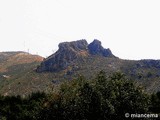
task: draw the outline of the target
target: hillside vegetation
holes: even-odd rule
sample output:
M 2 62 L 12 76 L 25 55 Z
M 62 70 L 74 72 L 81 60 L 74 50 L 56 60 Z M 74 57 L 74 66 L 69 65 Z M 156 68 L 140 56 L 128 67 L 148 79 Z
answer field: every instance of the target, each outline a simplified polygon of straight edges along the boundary
M 1 114 L 0 119 L 5 120 L 29 120 L 27 119 L 34 120 L 125 120 L 132 119 L 130 116 L 125 117 L 126 113 L 139 114 L 156 114 L 148 119 L 157 119 L 160 112 L 160 93 L 153 94 L 149 94 L 145 92 L 141 86 L 137 86 L 134 82 L 128 79 L 121 73 L 115 73 L 107 77 L 105 73 L 102 71 L 95 76 L 94 80 L 89 80 L 82 76 L 80 76 L 76 79 L 66 83 L 64 83 L 60 86 L 60 90 L 57 92 L 52 92 L 49 94 L 37 92 L 38 93 L 33 93 L 27 97 L 23 98 L 20 96 L 9 96 L 5 97 L 0 95 L 0 112 Z M 142 117 L 141 120 L 146 119 Z M 138 119 L 138 117 L 133 119 Z
M 24 52 L 3 52 L 1 53 L 0 54 L 0 93 L 3 95 L 24 95 L 24 96 L 31 93 L 35 91 L 45 91 L 47 88 L 48 83 L 47 80 L 48 80 L 50 76 L 47 74 L 37 74 L 35 71 L 36 68 L 40 63 L 43 59 L 44 58 L 36 55 L 32 55 Z

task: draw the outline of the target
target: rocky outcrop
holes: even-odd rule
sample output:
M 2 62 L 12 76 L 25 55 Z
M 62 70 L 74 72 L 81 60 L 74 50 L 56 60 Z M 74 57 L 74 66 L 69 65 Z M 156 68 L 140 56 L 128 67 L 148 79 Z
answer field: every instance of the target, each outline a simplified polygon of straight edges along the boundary
M 81 40 L 77 41 L 69 42 L 64 42 L 59 44 L 59 50 L 57 52 L 46 59 L 45 59 L 37 69 L 38 72 L 48 71 L 52 72 L 54 71 L 58 71 L 66 69 L 72 61 L 81 57 L 86 56 L 88 55 L 87 51 L 88 47 L 87 49 L 88 44 L 86 40 Z
M 82 40 L 81 40 L 70 42 L 64 42 L 59 44 L 59 51 L 64 52 L 62 51 L 71 50 L 77 51 L 86 50 L 88 45 L 87 41 L 84 39 Z
M 93 55 L 100 55 L 106 57 L 114 57 L 114 56 L 110 50 L 111 49 L 107 49 L 103 48 L 100 41 L 95 39 L 93 42 L 88 45 L 89 53 Z
M 114 57 L 114 56 L 109 49 L 105 49 L 101 46 L 101 42 L 97 40 L 95 40 L 91 43 L 88 45 L 87 41 L 84 39 L 82 40 L 81 40 L 70 42 L 64 42 L 59 44 L 59 48 L 57 52 L 44 60 L 41 64 L 37 69 L 37 72 L 49 71 L 51 72 L 63 70 L 67 69 L 68 65 L 69 66 L 78 60 L 79 60 L 92 55 L 99 55 L 105 57 Z

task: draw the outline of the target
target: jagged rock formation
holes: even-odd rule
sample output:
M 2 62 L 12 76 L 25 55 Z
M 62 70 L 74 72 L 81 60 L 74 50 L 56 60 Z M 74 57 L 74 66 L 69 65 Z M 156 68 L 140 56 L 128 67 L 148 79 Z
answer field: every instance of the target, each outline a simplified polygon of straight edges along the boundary
M 45 59 L 37 69 L 37 72 L 50 71 L 50 72 L 63 70 L 65 69 L 73 63 L 73 61 L 83 59 L 85 57 L 91 56 L 93 55 L 97 55 L 105 57 L 115 57 L 111 52 L 109 49 L 105 49 L 101 46 L 101 42 L 97 40 L 95 40 L 91 43 L 88 45 L 87 41 L 84 39 L 82 40 L 75 41 L 71 42 L 67 42 L 61 43 L 59 45 L 59 50 L 57 52 L 46 59 Z
M 95 39 L 93 42 L 88 45 L 88 47 L 90 54 L 95 55 L 101 55 L 107 57 L 113 57 L 113 55 L 109 48 L 107 49 L 106 49 L 101 46 L 101 42 L 100 41 Z
M 59 50 L 57 52 L 46 59 L 45 59 L 37 69 L 38 72 L 47 71 L 51 71 L 49 72 L 56 71 L 57 71 L 67 68 L 67 67 L 73 60 L 78 58 L 82 56 L 87 56 L 87 46 L 88 44 L 86 40 L 81 40 L 77 41 L 69 42 L 60 43 L 59 46 Z

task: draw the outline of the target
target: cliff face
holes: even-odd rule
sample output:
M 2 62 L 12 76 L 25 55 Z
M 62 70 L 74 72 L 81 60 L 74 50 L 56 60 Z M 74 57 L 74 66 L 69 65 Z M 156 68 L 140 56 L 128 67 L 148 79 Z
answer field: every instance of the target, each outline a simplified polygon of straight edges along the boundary
M 111 49 L 107 49 L 103 48 L 100 41 L 95 39 L 93 42 L 88 45 L 89 53 L 93 55 L 100 55 L 106 57 L 113 57 L 114 56 L 110 50 Z
M 61 43 L 59 44 L 59 48 L 57 52 L 44 60 L 41 64 L 37 69 L 37 72 L 49 71 L 51 72 L 63 70 L 65 69 L 71 64 L 77 60 L 82 59 L 89 56 L 96 55 L 102 56 L 105 57 L 115 57 L 111 52 L 109 49 L 105 49 L 101 46 L 101 42 L 97 40 L 94 40 L 92 43 L 88 44 L 86 40 L 77 40 L 79 41 L 67 42 Z

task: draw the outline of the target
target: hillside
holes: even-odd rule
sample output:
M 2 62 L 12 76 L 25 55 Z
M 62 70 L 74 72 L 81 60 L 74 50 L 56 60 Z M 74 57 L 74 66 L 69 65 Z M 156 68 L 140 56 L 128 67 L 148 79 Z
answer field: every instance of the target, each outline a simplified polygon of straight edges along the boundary
M 68 42 L 64 42 L 59 44 L 59 49 L 53 54 L 47 58 L 44 58 L 36 55 L 32 55 L 24 52 L 1 52 L 0 55 L 0 94 L 5 95 L 15 95 L 19 94 L 24 96 L 33 92 L 40 91 L 50 92 L 56 90 L 59 85 L 65 81 L 69 81 L 74 79 L 81 75 L 82 75 L 91 80 L 93 79 L 98 72 L 102 70 L 106 72 L 107 76 L 111 74 L 118 71 L 123 73 L 130 79 L 135 81 L 138 85 L 142 85 L 149 92 L 156 92 L 160 90 L 160 60 L 124 60 L 119 58 L 112 54 L 110 49 L 103 48 L 99 40 L 95 40 L 89 44 L 88 44 L 86 40 L 77 40 L 79 41 Z
M 0 55 L 0 93 L 3 95 L 16 95 L 18 94 L 25 95 L 29 93 L 31 93 L 38 90 L 38 91 L 45 90 L 48 83 L 47 80 L 46 74 L 37 74 L 35 71 L 36 68 L 44 58 L 37 55 L 34 55 L 23 52 L 1 52 Z M 48 74 L 47 76 L 49 76 Z
M 108 74 L 119 71 L 123 73 L 129 78 L 134 80 L 139 84 L 143 85 L 147 90 L 147 91 L 151 92 L 160 90 L 160 85 L 159 87 L 160 79 L 160 60 L 124 60 L 119 58 L 112 54 L 111 50 L 110 49 L 106 49 L 101 46 L 101 42 L 98 40 L 94 40 L 92 43 L 88 44 L 86 40 L 81 40 L 77 41 L 60 43 L 58 51 L 54 54 L 45 59 L 37 69 L 38 74 L 39 73 L 43 73 L 50 72 L 56 76 L 55 80 L 61 80 L 65 79 L 69 80 L 74 78 L 74 77 L 79 75 L 83 75 L 88 78 L 94 77 L 96 73 L 102 70 L 103 70 Z

